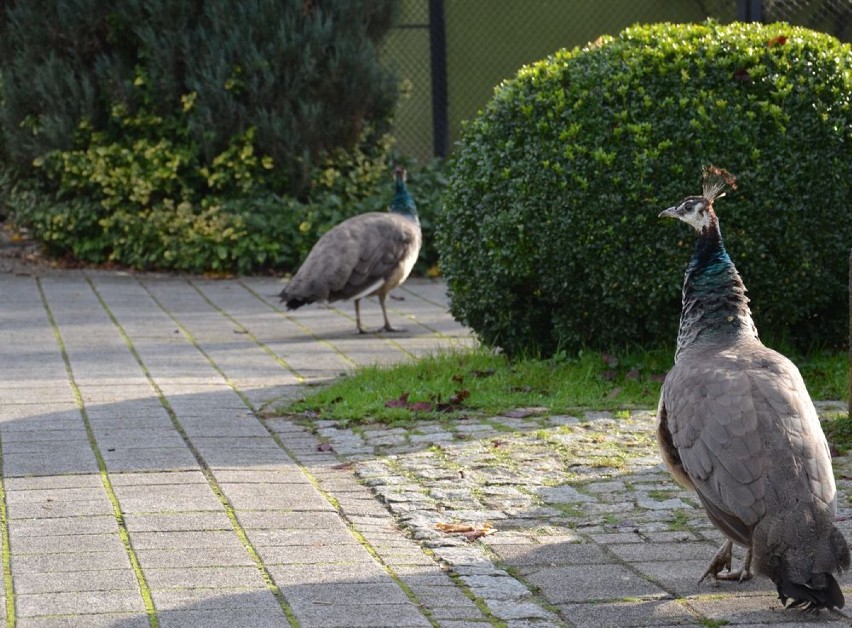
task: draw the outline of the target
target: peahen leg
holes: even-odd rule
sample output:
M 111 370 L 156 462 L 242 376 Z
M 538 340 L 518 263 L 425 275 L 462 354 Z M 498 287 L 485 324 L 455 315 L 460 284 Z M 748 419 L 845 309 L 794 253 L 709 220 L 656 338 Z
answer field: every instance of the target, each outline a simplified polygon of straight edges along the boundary
M 748 580 L 752 578 L 752 574 L 750 570 L 750 566 L 752 558 L 752 550 L 749 549 L 740 567 L 737 571 L 723 574 L 716 574 L 716 578 L 722 580 L 734 580 L 741 582 Z
M 734 572 L 731 571 L 733 541 L 726 540 L 711 561 L 709 566 L 700 579 L 699 583 L 705 580 L 708 576 L 712 576 L 714 580 L 736 580 L 741 582 L 750 579 L 752 576 L 750 569 L 750 565 L 752 557 L 751 549 L 749 549 L 740 569 Z M 725 574 L 721 573 L 723 569 L 727 570 Z
M 357 332 L 360 334 L 364 334 L 366 333 L 362 327 L 361 323 L 360 314 L 360 299 L 354 299 L 354 305 L 356 317 L 356 322 Z
M 386 310 L 386 306 L 385 302 L 386 296 L 380 293 L 378 296 L 383 315 L 384 320 L 384 324 L 383 328 L 378 331 L 383 331 L 391 332 L 402 331 L 401 329 L 392 327 L 389 321 L 388 316 Z

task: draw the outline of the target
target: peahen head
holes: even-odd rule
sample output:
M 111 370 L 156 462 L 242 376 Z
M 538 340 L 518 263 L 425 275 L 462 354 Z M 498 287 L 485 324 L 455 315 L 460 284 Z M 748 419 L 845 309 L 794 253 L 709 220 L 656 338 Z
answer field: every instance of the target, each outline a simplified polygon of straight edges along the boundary
M 409 193 L 406 185 L 407 173 L 405 167 L 397 166 L 394 173 L 395 181 L 395 193 L 389 209 L 392 212 L 399 213 L 411 217 L 417 217 L 416 203 Z
M 658 217 L 665 217 L 676 218 L 690 225 L 697 231 L 701 233 L 717 225 L 717 219 L 712 205 L 716 199 L 723 197 L 728 189 L 736 189 L 735 177 L 725 170 L 714 166 L 704 166 L 703 171 L 703 196 L 687 196 L 676 206 L 668 208 L 660 213 Z

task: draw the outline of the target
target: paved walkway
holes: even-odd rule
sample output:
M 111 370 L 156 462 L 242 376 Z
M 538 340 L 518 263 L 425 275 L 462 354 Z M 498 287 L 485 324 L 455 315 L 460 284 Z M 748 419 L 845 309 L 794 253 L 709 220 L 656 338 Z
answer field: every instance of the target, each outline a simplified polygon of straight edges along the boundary
M 660 468 L 648 412 L 542 418 L 532 408 L 488 419 L 422 424 L 415 430 L 368 428 L 345 430 L 321 420 L 306 426 L 274 415 L 278 404 L 302 395 L 307 385 L 327 380 L 362 364 L 397 362 L 442 348 L 471 345 L 470 334 L 449 318 L 442 284 L 410 280 L 389 303 L 391 320 L 407 329 L 404 333 L 356 336 L 351 304 L 283 312 L 274 296 L 281 287 L 275 278 L 215 280 L 93 271 L 55 271 L 14 267 L 0 274 L 0 527 L 3 579 L 0 603 L 10 626 L 411 627 L 701 625 L 851 624 L 849 612 L 812 614 L 782 610 L 766 582 L 695 586 L 719 541 L 690 494 L 681 491 Z M 850 516 L 852 463 L 838 458 L 842 515 Z M 378 304 L 368 301 L 362 309 L 366 325 L 379 326 Z M 468 535 L 437 530 L 438 524 L 471 524 Z M 852 597 L 849 577 L 843 578 L 844 591 Z M 852 519 L 841 523 L 851 538 Z

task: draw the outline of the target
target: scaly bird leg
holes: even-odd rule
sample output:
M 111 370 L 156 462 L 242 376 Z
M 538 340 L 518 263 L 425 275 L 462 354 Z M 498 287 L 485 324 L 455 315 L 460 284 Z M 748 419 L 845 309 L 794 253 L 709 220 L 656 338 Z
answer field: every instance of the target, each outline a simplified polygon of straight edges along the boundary
M 401 329 L 392 327 L 387 316 L 385 300 L 386 296 L 380 293 L 378 296 L 383 315 L 384 321 L 384 326 L 379 331 L 383 330 L 389 332 L 404 331 Z
M 357 332 L 360 334 L 364 334 L 366 333 L 362 327 L 361 323 L 360 314 L 360 299 L 354 299 L 354 305 L 356 317 L 356 322 Z
M 734 572 L 731 571 L 732 561 L 732 553 L 733 541 L 727 540 L 721 547 L 711 561 L 709 566 L 700 579 L 699 583 L 703 582 L 708 576 L 712 576 L 715 581 L 722 580 L 734 580 L 742 582 L 752 577 L 750 566 L 752 555 L 751 549 L 749 549 L 740 569 Z M 721 573 L 723 569 L 727 569 L 727 573 Z
M 728 580 L 742 582 L 752 578 L 752 574 L 750 570 L 750 566 L 752 558 L 752 550 L 749 549 L 740 567 L 740 569 L 734 572 L 729 572 L 725 574 L 717 574 L 716 578 L 720 580 Z

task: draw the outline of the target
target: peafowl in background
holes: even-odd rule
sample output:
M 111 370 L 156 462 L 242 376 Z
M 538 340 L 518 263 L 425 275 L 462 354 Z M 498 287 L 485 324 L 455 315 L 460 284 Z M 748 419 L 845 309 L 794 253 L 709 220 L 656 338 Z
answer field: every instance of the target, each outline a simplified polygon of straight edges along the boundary
M 422 240 L 420 225 L 415 203 L 406 186 L 407 173 L 404 168 L 395 168 L 395 193 L 388 212 L 371 212 L 351 217 L 332 228 L 319 239 L 295 275 L 279 295 L 289 311 L 310 303 L 354 299 L 357 333 L 365 334 L 360 317 L 360 299 L 377 294 L 385 324 L 379 331 L 397 331 L 388 320 L 385 301 L 387 294 L 408 277 L 418 257 Z
M 659 216 L 677 218 L 697 230 L 696 248 L 685 273 L 675 364 L 664 380 L 658 411 L 657 438 L 665 464 L 680 483 L 696 492 L 710 520 L 727 538 L 701 578 L 743 580 L 751 577 L 751 566 L 774 582 L 782 604 L 810 609 L 844 607 L 844 596 L 834 576 L 850 566 L 850 555 L 846 540 L 836 526 L 836 491 L 829 449 L 812 402 L 797 367 L 784 356 L 760 343 L 750 312 L 745 287 L 724 246 L 713 204 L 729 188 L 736 188 L 733 175 L 713 166 L 704 169 L 703 196 L 688 196 L 676 206 L 664 210 Z M 733 542 L 748 549 L 741 570 L 731 572 Z

